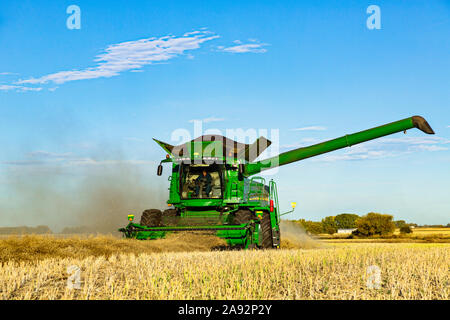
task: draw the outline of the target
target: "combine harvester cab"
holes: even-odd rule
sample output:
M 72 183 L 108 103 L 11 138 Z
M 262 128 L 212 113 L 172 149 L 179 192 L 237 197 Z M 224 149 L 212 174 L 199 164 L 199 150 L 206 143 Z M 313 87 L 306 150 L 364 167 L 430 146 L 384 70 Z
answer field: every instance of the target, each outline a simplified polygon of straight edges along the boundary
M 295 149 L 265 160 L 255 161 L 264 150 L 270 146 L 271 142 L 263 137 L 259 138 L 251 145 L 240 143 L 218 135 L 205 135 L 179 146 L 175 146 L 155 140 L 168 154 L 158 167 L 157 175 L 161 177 L 164 163 L 171 163 L 170 190 L 168 204 L 170 208 L 165 210 L 153 209 L 144 211 L 139 224 L 134 222 L 134 215 L 128 215 L 129 223 L 125 228 L 118 229 L 128 238 L 145 239 L 160 239 L 173 232 L 194 231 L 206 231 L 224 239 L 229 246 L 245 248 L 279 248 L 281 239 L 280 232 L 280 216 L 294 211 L 296 203 L 292 203 L 292 211 L 280 214 L 276 182 L 270 180 L 267 184 L 265 179 L 255 175 L 262 171 L 361 143 L 388 135 L 416 128 L 428 134 L 435 134 L 428 123 L 420 115 L 398 121 L 307 147 Z

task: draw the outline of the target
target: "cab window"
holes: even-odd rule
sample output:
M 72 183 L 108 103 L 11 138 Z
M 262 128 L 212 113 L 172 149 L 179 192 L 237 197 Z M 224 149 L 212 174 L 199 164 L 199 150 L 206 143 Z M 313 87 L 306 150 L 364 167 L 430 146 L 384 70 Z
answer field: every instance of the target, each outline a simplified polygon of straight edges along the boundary
M 220 165 L 212 164 L 214 165 L 183 165 L 181 169 L 180 179 L 181 199 L 218 199 L 222 198 L 222 194 L 221 169 Z

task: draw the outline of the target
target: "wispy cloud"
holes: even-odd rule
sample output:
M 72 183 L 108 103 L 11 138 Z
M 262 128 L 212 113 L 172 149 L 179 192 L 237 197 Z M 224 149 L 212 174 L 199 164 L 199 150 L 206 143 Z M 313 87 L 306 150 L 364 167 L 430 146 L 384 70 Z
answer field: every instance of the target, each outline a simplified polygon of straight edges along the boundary
M 322 157 L 317 158 L 316 161 L 324 161 L 329 162 L 345 160 L 362 160 L 377 159 L 390 158 L 422 151 L 431 152 L 445 151 L 450 149 L 450 140 L 439 137 L 405 137 L 401 138 L 383 138 L 376 140 L 353 146 L 345 151 L 343 154 L 327 154 Z
M 15 75 L 19 75 L 17 73 L 7 72 L 0 72 L 0 76 Z
M 203 28 L 199 30 L 185 33 L 181 36 L 175 36 L 171 35 L 160 37 L 154 37 L 137 40 L 118 43 L 107 46 L 102 53 L 95 57 L 93 61 L 96 65 L 85 68 L 66 70 L 48 74 L 38 77 L 31 77 L 14 81 L 8 84 L 0 85 L 0 91 L 15 91 L 19 92 L 34 91 L 40 91 L 46 88 L 50 91 L 55 91 L 58 85 L 73 81 L 113 77 L 125 72 L 142 72 L 145 66 L 155 64 L 163 64 L 174 58 L 184 55 L 188 59 L 193 59 L 194 57 L 190 51 L 199 49 L 203 43 L 219 38 L 220 36 Z M 217 47 L 219 51 L 234 53 L 263 53 L 267 51 L 264 47 L 269 44 L 261 43 L 255 39 L 249 39 L 247 43 L 237 40 L 233 41 L 234 45 L 228 47 L 222 46 Z M 10 72 L 2 72 L 0 75 L 18 75 Z M 52 86 L 44 87 L 49 84 Z
M 449 148 L 441 146 L 433 145 L 419 145 L 415 146 L 416 151 L 417 150 L 430 151 L 440 151 L 449 150 Z
M 225 121 L 225 118 L 209 117 L 210 118 L 198 119 L 193 119 L 188 121 L 191 123 L 192 123 L 196 121 L 199 121 L 205 123 L 216 122 L 220 122 Z
M 327 130 L 327 128 L 322 126 L 307 126 L 309 127 L 304 127 L 291 129 L 291 131 L 322 131 Z
M 119 75 L 120 73 L 128 71 L 138 71 L 147 65 L 170 60 L 184 54 L 186 51 L 198 49 L 202 43 L 218 38 L 219 36 L 205 30 L 186 33 L 182 36 L 166 36 L 158 38 L 147 38 L 134 41 L 130 41 L 109 45 L 102 54 L 98 55 L 94 60 L 98 65 L 78 70 L 72 70 L 62 71 L 35 78 L 31 78 L 17 81 L 15 84 L 21 85 L 26 84 L 46 84 L 48 83 L 61 84 L 72 81 L 100 78 L 107 78 Z
M 27 157 L 34 158 L 69 158 L 73 156 L 73 154 L 71 153 L 57 153 L 45 151 L 32 151 L 34 152 L 29 152 L 27 155 Z
M 137 165 L 156 164 L 156 161 L 138 160 L 99 160 L 87 157 L 88 158 L 77 158 L 64 160 L 55 161 L 33 160 L 29 160 L 7 161 L 1 162 L 1 164 L 11 166 L 31 166 L 35 167 L 50 166 L 66 167 L 77 166 L 101 166 L 122 165 L 126 164 L 133 165 Z
M 450 150 L 450 140 L 440 137 L 414 137 L 392 138 L 387 137 L 370 141 L 347 148 L 337 153 L 327 153 L 316 158 L 312 161 L 327 162 L 364 160 L 389 158 L 421 151 L 433 152 Z M 280 147 L 283 151 L 307 146 L 319 143 L 330 139 L 320 140 L 313 138 L 304 138 L 296 143 L 284 145 Z
M 264 53 L 268 51 L 264 47 L 269 45 L 264 43 L 260 43 L 255 39 L 249 39 L 250 43 L 244 43 L 240 40 L 236 40 L 232 43 L 236 44 L 228 47 L 223 46 L 219 46 L 216 48 L 220 51 L 231 53 Z
M 7 85 L 0 85 L 0 91 L 5 91 L 16 90 L 20 88 L 19 86 Z
M 24 160 L 2 161 L 0 164 L 16 167 L 18 166 L 39 167 L 59 167 L 82 166 L 99 166 L 118 165 L 129 164 L 133 165 L 148 164 L 155 164 L 155 161 L 139 160 L 126 160 L 104 159 L 95 159 L 91 157 L 87 157 L 79 156 L 69 152 L 67 153 L 57 153 L 45 151 L 34 151 L 26 154 Z
M 40 91 L 44 88 L 38 87 L 30 87 L 14 85 L 0 85 L 0 91 L 14 91 L 19 92 L 36 91 Z

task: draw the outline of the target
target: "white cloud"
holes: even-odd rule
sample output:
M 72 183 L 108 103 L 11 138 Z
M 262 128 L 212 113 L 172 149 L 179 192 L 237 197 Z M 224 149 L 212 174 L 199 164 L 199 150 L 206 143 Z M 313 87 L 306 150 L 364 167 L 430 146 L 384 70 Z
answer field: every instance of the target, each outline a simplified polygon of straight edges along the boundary
M 117 76 L 124 72 L 142 72 L 143 66 L 154 64 L 163 64 L 170 60 L 179 56 L 184 55 L 189 59 L 195 58 L 189 51 L 199 49 L 203 43 L 220 37 L 202 27 L 198 30 L 185 33 L 181 36 L 174 36 L 170 35 L 157 38 L 153 37 L 132 41 L 128 41 L 110 45 L 105 48 L 103 52 L 94 58 L 95 65 L 90 67 L 60 71 L 41 76 L 22 79 L 4 85 L 0 85 L 0 91 L 15 91 L 19 92 L 32 91 L 40 91 L 44 88 L 38 87 L 34 87 L 31 85 L 57 84 L 57 85 L 72 81 L 102 78 L 108 78 Z M 269 44 L 260 43 L 255 39 L 249 39 L 247 44 L 239 40 L 233 41 L 234 45 L 227 47 L 221 46 L 217 48 L 221 51 L 232 53 L 263 53 L 267 51 L 264 47 Z M 13 73 L 3 71 L 0 75 L 12 75 Z M 48 91 L 55 91 L 58 87 L 53 85 Z
M 185 51 L 198 49 L 202 43 L 218 38 L 219 36 L 215 35 L 208 31 L 203 30 L 186 33 L 182 37 L 166 36 L 158 38 L 147 38 L 134 41 L 129 41 L 111 45 L 106 48 L 104 53 L 97 56 L 94 61 L 98 63 L 96 66 L 78 70 L 72 70 L 62 71 L 50 74 L 37 78 L 33 78 L 17 81 L 16 84 L 44 84 L 49 83 L 62 84 L 71 81 L 101 78 L 107 78 L 119 75 L 120 73 L 128 71 L 137 71 L 147 65 L 170 60 L 185 53 Z
M 0 162 L 0 164 L 8 165 L 14 167 L 20 166 L 35 167 L 51 167 L 55 166 L 59 167 L 82 166 L 95 166 L 118 165 L 128 164 L 130 165 L 155 164 L 155 161 L 139 160 L 124 160 L 102 159 L 94 159 L 90 157 L 86 157 L 78 156 L 72 153 L 58 153 L 43 151 L 35 151 L 27 154 L 25 160 L 17 160 Z
M 290 130 L 293 131 L 322 131 L 327 130 L 327 128 L 322 126 L 308 126 L 310 127 L 295 128 Z
M 376 142 L 380 143 L 389 144 L 387 143 L 396 144 L 412 145 L 435 144 L 449 144 L 450 140 L 449 140 L 445 138 L 434 136 L 412 137 L 405 137 L 407 136 L 400 138 L 393 138 L 385 137 L 378 140 L 373 141 L 372 143 Z
M 209 117 L 210 118 L 198 119 L 193 119 L 188 121 L 191 123 L 192 123 L 196 121 L 199 121 L 205 123 L 216 122 L 220 122 L 225 121 L 225 118 Z
M 386 137 L 356 145 L 346 149 L 344 153 L 336 155 L 331 153 L 315 159 L 317 161 L 323 161 L 330 162 L 344 160 L 359 160 L 378 159 L 394 157 L 422 151 L 430 152 L 445 151 L 450 149 L 445 145 L 450 144 L 450 140 L 439 137 L 432 136 L 430 137 L 414 137 L 392 138 Z
M 18 92 L 35 91 L 40 91 L 44 88 L 38 87 L 29 87 L 14 85 L 0 85 L 0 91 L 14 91 Z
M 0 163 L 2 164 L 12 166 L 56 166 L 60 167 L 81 166 L 99 166 L 122 165 L 126 164 L 131 165 L 137 165 L 156 164 L 156 161 L 138 160 L 98 160 L 90 158 L 75 158 L 73 159 L 53 161 L 47 160 L 32 160 L 10 161 L 5 161 Z
M 3 91 L 15 90 L 20 88 L 19 86 L 7 85 L 0 85 L 0 90 Z
M 448 150 L 448 148 L 440 146 L 432 145 L 418 145 L 417 147 L 416 145 L 414 149 L 424 151 L 441 151 Z
M 18 90 L 21 91 L 33 91 L 37 92 L 42 90 L 44 88 L 38 87 L 22 87 Z
M 7 72 L 0 72 L 0 76 L 13 75 L 19 75 L 17 73 Z
M 264 53 L 268 50 L 262 47 L 269 45 L 264 43 L 259 43 L 254 39 L 250 39 L 250 43 L 243 44 L 242 41 L 238 40 L 234 40 L 233 43 L 237 45 L 227 47 L 223 46 L 219 46 L 216 48 L 220 51 L 231 53 Z
M 28 153 L 27 156 L 33 158 L 68 158 L 73 156 L 73 154 L 71 153 L 56 153 L 44 151 L 35 151 Z
M 432 152 L 445 151 L 450 149 L 450 140 L 441 137 L 431 136 L 423 137 L 401 137 L 403 138 L 386 137 L 355 145 L 350 148 L 345 148 L 340 152 L 336 153 L 332 152 L 314 158 L 313 161 L 328 162 L 356 160 L 380 159 L 394 157 L 423 151 L 428 152 Z M 299 142 L 291 144 L 283 145 L 280 148 L 286 151 L 302 147 L 305 147 L 332 139 L 327 139 L 319 140 L 315 138 L 302 138 Z

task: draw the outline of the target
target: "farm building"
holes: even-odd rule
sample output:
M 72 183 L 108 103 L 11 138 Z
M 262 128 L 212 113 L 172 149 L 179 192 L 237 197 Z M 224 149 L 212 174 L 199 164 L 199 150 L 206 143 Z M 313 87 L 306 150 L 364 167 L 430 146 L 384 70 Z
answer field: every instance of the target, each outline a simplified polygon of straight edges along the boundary
M 351 234 L 352 232 L 357 230 L 357 228 L 352 228 L 354 229 L 338 229 L 337 233 L 340 234 Z

